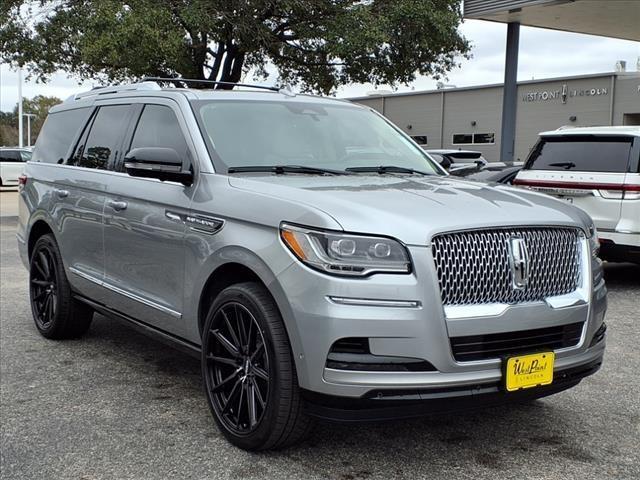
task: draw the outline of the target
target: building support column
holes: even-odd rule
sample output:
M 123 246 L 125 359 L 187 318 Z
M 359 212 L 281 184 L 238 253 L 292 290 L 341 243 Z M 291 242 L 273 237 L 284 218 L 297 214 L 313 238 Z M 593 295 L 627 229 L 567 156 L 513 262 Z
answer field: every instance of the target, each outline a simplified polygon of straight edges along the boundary
M 508 24 L 506 48 L 505 74 L 504 81 L 502 115 L 501 140 L 500 161 L 505 162 L 510 162 L 514 161 L 515 140 L 517 105 L 517 74 L 519 43 L 520 23 L 516 22 L 512 22 Z
M 444 150 L 444 131 L 445 113 L 444 108 L 445 110 L 445 93 L 443 88 L 441 92 L 440 115 L 440 143 L 439 148 Z

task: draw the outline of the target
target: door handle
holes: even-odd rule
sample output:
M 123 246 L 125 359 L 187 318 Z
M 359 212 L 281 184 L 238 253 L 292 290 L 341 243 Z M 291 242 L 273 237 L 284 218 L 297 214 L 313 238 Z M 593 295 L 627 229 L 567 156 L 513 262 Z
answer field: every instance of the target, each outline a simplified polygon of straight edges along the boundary
M 107 202 L 107 205 L 116 211 L 121 211 L 126 209 L 128 205 L 127 202 L 123 201 L 115 201 L 111 200 Z
M 69 196 L 69 191 L 67 190 L 55 189 L 54 191 L 58 198 L 65 198 Z

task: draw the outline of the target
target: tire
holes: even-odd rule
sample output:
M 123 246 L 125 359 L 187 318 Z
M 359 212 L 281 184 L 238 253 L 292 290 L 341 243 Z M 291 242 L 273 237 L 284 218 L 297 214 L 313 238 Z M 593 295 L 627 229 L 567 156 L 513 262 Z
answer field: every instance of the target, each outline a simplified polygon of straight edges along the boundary
M 304 412 L 289 340 L 281 316 L 271 296 L 263 286 L 253 281 L 230 286 L 220 293 L 211 306 L 204 325 L 201 363 L 205 393 L 213 416 L 220 430 L 231 443 L 242 449 L 253 451 L 285 448 L 302 441 L 312 428 L 312 420 Z
M 73 298 L 71 289 L 65 274 L 59 249 L 55 240 L 51 234 L 47 234 L 40 237 L 35 243 L 30 261 L 29 287 L 31 308 L 35 324 L 40 334 L 49 339 L 63 339 L 80 337 L 89 329 L 93 316 L 93 310 L 87 305 Z

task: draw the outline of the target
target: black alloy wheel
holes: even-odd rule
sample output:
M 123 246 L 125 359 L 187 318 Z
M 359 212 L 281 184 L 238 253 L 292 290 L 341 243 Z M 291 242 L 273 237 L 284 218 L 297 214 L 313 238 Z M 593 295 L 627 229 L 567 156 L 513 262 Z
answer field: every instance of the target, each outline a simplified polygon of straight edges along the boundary
M 76 299 L 66 276 L 59 249 L 55 239 L 52 234 L 46 234 L 37 239 L 33 247 L 30 259 L 29 286 L 30 300 L 33 318 L 37 329 L 46 338 L 55 339 L 76 338 L 82 335 L 89 329 L 93 316 L 92 308 Z
M 58 281 L 54 257 L 49 245 L 42 245 L 38 250 L 34 252 L 31 263 L 30 282 L 30 294 L 32 309 L 34 315 L 34 319 L 39 329 L 48 329 L 53 321 L 58 310 Z
M 215 313 L 207 336 L 206 357 L 208 366 L 206 378 L 208 388 L 212 396 L 214 408 L 218 416 L 228 429 L 237 435 L 245 435 L 255 430 L 265 414 L 270 389 L 269 360 L 264 338 L 259 325 L 252 313 L 242 304 L 235 302 L 228 302 L 220 307 Z
M 245 282 L 232 285 L 221 291 L 212 302 L 202 330 L 202 345 L 201 364 L 205 392 L 213 417 L 224 436 L 233 444 L 243 449 L 252 451 L 284 448 L 302 441 L 314 425 L 312 420 L 305 412 L 289 338 L 277 305 L 267 289 L 259 282 Z

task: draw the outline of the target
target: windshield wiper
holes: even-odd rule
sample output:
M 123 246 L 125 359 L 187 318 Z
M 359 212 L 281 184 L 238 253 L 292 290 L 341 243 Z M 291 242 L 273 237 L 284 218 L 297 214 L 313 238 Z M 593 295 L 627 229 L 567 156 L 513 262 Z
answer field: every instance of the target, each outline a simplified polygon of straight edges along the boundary
M 346 175 L 345 171 L 298 165 L 277 165 L 267 166 L 257 165 L 255 166 L 244 166 L 230 167 L 227 172 L 230 173 L 239 173 L 262 172 L 281 174 L 289 173 L 312 174 Z
M 426 175 L 432 175 L 434 174 L 422 171 L 404 167 L 388 165 L 381 165 L 379 166 L 351 167 L 344 169 L 348 172 L 364 173 L 371 172 L 380 174 L 393 173 L 404 173 Z
M 576 166 L 575 163 L 571 162 L 559 162 L 555 163 L 550 163 L 549 166 L 561 167 L 565 167 L 566 170 L 577 167 Z

